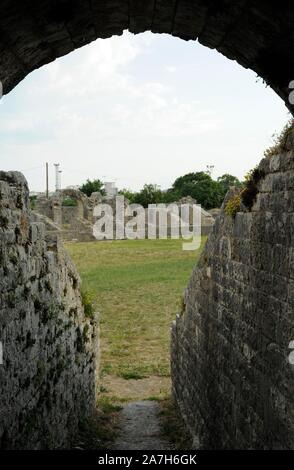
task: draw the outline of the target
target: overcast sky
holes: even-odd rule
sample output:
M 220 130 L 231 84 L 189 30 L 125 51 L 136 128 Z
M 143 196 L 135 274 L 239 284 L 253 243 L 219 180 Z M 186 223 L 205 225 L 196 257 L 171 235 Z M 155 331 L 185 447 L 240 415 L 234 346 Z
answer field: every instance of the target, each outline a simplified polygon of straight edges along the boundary
M 100 178 L 106 181 L 115 181 L 119 187 L 138 189 L 145 183 L 158 183 L 163 189 L 170 186 L 175 178 L 188 172 L 205 170 L 207 165 L 214 165 L 214 178 L 228 172 L 241 178 L 262 159 L 264 149 L 271 144 L 271 135 L 283 127 L 289 116 L 283 102 L 252 73 L 219 54 L 194 42 L 187 42 L 165 35 L 144 34 L 136 36 L 126 33 L 121 37 L 97 41 L 32 73 L 13 91 L 0 101 L 0 170 L 21 170 L 28 180 L 32 191 L 44 190 L 46 160 L 50 166 L 50 189 L 54 188 L 53 163 L 60 162 L 62 170 L 62 186 L 81 184 L 88 178 Z

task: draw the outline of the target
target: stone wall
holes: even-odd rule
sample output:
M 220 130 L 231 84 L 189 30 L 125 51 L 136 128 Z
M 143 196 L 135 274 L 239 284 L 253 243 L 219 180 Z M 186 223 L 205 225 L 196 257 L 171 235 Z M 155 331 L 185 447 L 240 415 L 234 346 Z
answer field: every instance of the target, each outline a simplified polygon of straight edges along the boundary
M 95 193 L 89 198 L 78 189 L 72 189 L 68 188 L 51 194 L 48 198 L 43 194 L 39 195 L 35 202 L 33 214 L 36 219 L 40 216 L 46 217 L 46 226 L 50 225 L 50 221 L 54 223 L 55 227 L 55 233 L 59 235 L 60 239 L 64 241 L 76 241 L 83 242 L 94 241 L 93 230 L 94 219 L 93 216 L 93 208 L 101 199 L 100 193 Z M 74 205 L 64 205 L 65 199 L 70 199 Z M 54 230 L 51 223 L 50 231 Z
M 33 222 L 30 216 L 27 183 L 20 173 L 8 173 L 0 172 L 0 340 L 3 345 L 3 365 L 0 365 L 0 448 L 18 449 L 61 448 L 69 447 L 76 432 L 79 421 L 90 415 L 95 406 L 98 359 L 98 329 L 96 316 L 86 317 L 81 301 L 79 277 L 73 265 L 54 234 L 45 236 L 45 224 L 38 222 Z
M 241 209 L 234 218 L 226 215 L 224 207 L 214 226 L 198 266 L 194 270 L 184 297 L 184 306 L 172 328 L 172 369 L 174 397 L 194 438 L 194 445 L 201 448 L 294 449 L 294 371 L 289 362 L 289 342 L 294 339 L 294 151 L 293 138 L 290 134 L 284 152 L 262 160 L 259 167 L 264 175 L 258 184 L 257 198 L 251 210 Z

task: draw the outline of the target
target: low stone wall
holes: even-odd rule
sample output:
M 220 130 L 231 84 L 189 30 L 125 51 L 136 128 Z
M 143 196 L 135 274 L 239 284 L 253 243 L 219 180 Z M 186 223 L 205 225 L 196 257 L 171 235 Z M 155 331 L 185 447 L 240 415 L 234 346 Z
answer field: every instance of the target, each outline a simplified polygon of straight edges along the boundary
M 172 373 L 174 397 L 193 436 L 195 448 L 246 449 L 294 449 L 294 371 L 289 362 L 289 342 L 294 339 L 294 155 L 292 137 L 287 142 L 285 153 L 262 160 L 259 167 L 264 174 L 258 185 L 258 195 L 251 211 L 238 212 L 235 219 L 225 214 L 224 207 L 214 226 L 198 265 L 194 270 L 184 297 L 184 306 L 172 328 Z
M 0 340 L 3 346 L 3 365 L 0 365 L 0 448 L 18 449 L 65 448 L 70 446 L 80 421 L 92 413 L 95 406 L 98 362 L 98 331 L 97 318 L 85 316 L 80 293 L 80 282 L 76 270 L 54 234 L 45 236 L 45 224 L 32 221 L 30 216 L 27 183 L 21 174 L 0 172 Z

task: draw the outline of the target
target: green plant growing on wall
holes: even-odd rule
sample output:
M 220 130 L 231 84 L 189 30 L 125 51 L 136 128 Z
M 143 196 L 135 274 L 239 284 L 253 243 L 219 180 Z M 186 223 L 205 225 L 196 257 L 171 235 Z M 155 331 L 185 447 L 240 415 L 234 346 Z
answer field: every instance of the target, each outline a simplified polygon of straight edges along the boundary
M 234 218 L 241 207 L 242 202 L 246 208 L 250 210 L 255 202 L 258 191 L 258 184 L 265 175 L 264 171 L 257 167 L 256 167 L 246 175 L 242 190 L 241 190 L 239 195 L 233 196 L 227 203 L 225 209 L 225 213 Z M 267 159 L 279 153 L 286 151 L 286 143 L 289 136 L 294 130 L 294 120 L 292 117 L 285 126 L 280 134 L 276 134 L 273 136 L 274 140 L 274 144 L 265 151 L 264 154 Z
M 277 135 L 277 133 L 272 136 L 274 142 L 272 146 L 265 150 L 264 155 L 265 157 L 269 158 L 273 156 L 286 150 L 285 147 L 287 139 L 291 132 L 294 132 L 294 119 L 292 118 L 291 118 L 284 127 L 281 133 Z
M 239 193 L 234 195 L 227 201 L 225 208 L 225 213 L 229 216 L 233 218 L 235 218 L 236 214 L 240 211 L 241 205 L 241 193 Z
M 256 167 L 245 176 L 245 180 L 243 184 L 243 188 L 241 190 L 238 194 L 234 194 L 227 202 L 225 208 L 225 212 L 229 217 L 235 218 L 236 214 L 241 210 L 242 203 L 246 208 L 250 210 L 255 202 L 258 191 L 258 183 L 265 175 L 264 171 L 259 168 L 260 167 Z
M 184 314 L 186 308 L 185 299 L 184 301 L 184 296 L 182 295 L 179 300 L 179 314 L 182 315 Z
M 258 191 L 258 184 L 261 179 L 264 178 L 265 174 L 264 171 L 257 167 L 252 170 L 246 175 L 245 180 L 244 187 L 240 194 L 241 195 L 241 199 L 244 205 L 249 209 L 251 209 L 253 205 L 257 195 Z
M 93 295 L 90 291 L 84 290 L 81 291 L 82 304 L 84 308 L 85 316 L 91 319 L 93 319 L 95 315 L 95 311 L 93 303 Z

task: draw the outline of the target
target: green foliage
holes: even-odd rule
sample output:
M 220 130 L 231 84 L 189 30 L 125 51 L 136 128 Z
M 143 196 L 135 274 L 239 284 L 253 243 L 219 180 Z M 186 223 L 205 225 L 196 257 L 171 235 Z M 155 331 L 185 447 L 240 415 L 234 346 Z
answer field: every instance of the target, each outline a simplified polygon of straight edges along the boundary
M 171 204 L 169 203 L 177 202 L 180 198 L 181 200 L 181 195 L 180 191 L 176 190 L 172 188 L 170 188 L 166 191 L 162 192 L 162 202 L 166 204 Z
M 192 449 L 192 439 L 185 425 L 181 415 L 180 411 L 174 401 L 169 396 L 169 398 L 160 402 L 161 410 L 160 414 L 162 434 L 168 441 L 172 443 L 175 450 L 187 450 Z
M 87 450 L 95 450 L 108 449 L 110 444 L 114 441 L 117 436 L 119 428 L 118 425 L 118 413 L 121 409 L 121 407 L 117 405 L 112 405 L 110 400 L 104 399 L 99 399 L 97 404 L 98 408 L 93 414 L 92 416 L 80 420 L 79 425 L 79 432 L 73 446 Z
M 162 192 L 159 186 L 154 184 L 145 184 L 141 191 L 137 193 L 135 193 L 133 201 L 134 203 L 139 204 L 146 208 L 147 208 L 149 204 L 157 204 L 163 202 Z
M 119 405 L 114 403 L 113 402 L 110 397 L 104 396 L 100 396 L 102 397 L 99 397 L 97 405 L 100 410 L 107 414 L 120 411 L 122 408 L 123 407 Z
M 237 212 L 241 211 L 240 210 L 241 204 L 241 194 L 239 193 L 240 194 L 236 194 L 231 197 L 226 204 L 225 209 L 225 213 L 229 216 L 233 218 L 236 216 Z
M 186 307 L 185 301 L 183 295 L 180 297 L 179 304 L 179 314 L 182 315 L 185 313 Z
M 69 196 L 65 197 L 65 198 L 62 203 L 62 206 L 69 207 L 75 207 L 77 206 L 77 202 L 76 200 L 71 198 Z
M 36 206 L 36 202 L 37 196 L 30 196 L 29 199 L 30 203 L 30 207 L 33 211 L 34 210 Z
M 240 188 L 242 185 L 242 184 L 237 177 L 234 176 L 229 174 L 225 174 L 217 178 L 217 182 L 220 186 L 221 192 L 222 194 L 222 198 L 224 198 L 229 189 L 232 187 Z
M 208 209 L 221 206 L 223 200 L 230 186 L 241 187 L 241 183 L 238 178 L 229 174 L 224 174 L 215 181 L 207 172 L 196 172 L 187 174 L 176 179 L 171 188 L 165 191 L 161 190 L 159 186 L 155 184 L 145 184 L 140 191 L 134 192 L 128 189 L 124 189 L 118 192 L 127 198 L 131 203 L 135 203 L 147 208 L 149 204 L 157 204 L 161 203 L 168 204 L 179 201 L 181 198 L 189 196 L 196 199 L 197 203 Z
M 131 190 L 125 189 L 119 191 L 119 194 L 122 195 L 129 200 L 131 204 L 134 203 L 139 204 L 146 208 L 147 208 L 149 204 L 156 204 L 163 203 L 168 204 L 179 200 L 181 196 L 179 191 L 175 190 L 171 188 L 166 191 L 162 191 L 158 185 L 154 184 L 145 184 L 143 188 L 138 192 L 132 192 Z
M 209 209 L 220 206 L 222 202 L 223 198 L 223 191 L 220 184 L 212 179 L 210 175 L 204 172 L 198 172 L 194 173 L 190 173 L 176 179 L 173 185 L 173 190 L 177 191 L 180 197 L 185 197 L 190 196 L 195 199 L 196 199 L 197 203 L 206 208 Z
M 138 380 L 146 378 L 146 375 L 144 375 L 143 371 L 139 368 L 134 367 L 134 365 L 129 365 L 126 367 L 120 368 L 119 373 L 118 371 L 118 376 L 126 380 Z
M 121 195 L 128 199 L 131 204 L 134 203 L 135 194 L 137 194 L 129 189 L 123 188 L 125 189 L 123 189 L 119 191 L 119 195 Z
M 245 178 L 244 188 L 241 192 L 241 198 L 244 205 L 249 209 L 252 207 L 257 195 L 258 191 L 258 184 L 260 180 L 264 177 L 264 173 L 260 168 L 256 167 L 247 174 Z
M 250 210 L 255 202 L 258 191 L 258 184 L 260 180 L 264 177 L 264 171 L 259 168 L 260 167 L 256 167 L 245 176 L 245 180 L 243 186 L 239 193 L 234 195 L 230 198 L 226 204 L 225 210 L 226 214 L 234 218 L 241 207 L 241 203 Z
M 292 118 L 291 118 L 284 127 L 281 133 L 279 134 L 275 133 L 272 137 L 274 142 L 272 146 L 267 149 L 264 153 L 264 156 L 269 158 L 276 154 L 280 153 L 284 151 L 285 151 L 285 145 L 288 137 L 291 132 L 293 132 L 294 128 L 294 119 Z
M 95 179 L 91 181 L 92 180 L 87 179 L 86 183 L 83 184 L 80 188 L 81 191 L 89 197 L 90 197 L 93 192 L 99 192 L 103 195 L 105 194 L 103 182 L 99 179 Z
M 85 316 L 91 319 L 93 319 L 95 315 L 95 311 L 93 303 L 94 297 L 94 296 L 91 291 L 82 290 L 81 292 L 82 304 L 84 308 Z

